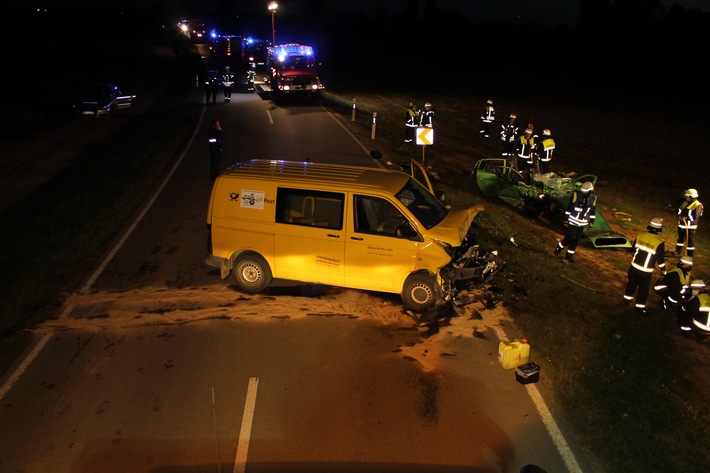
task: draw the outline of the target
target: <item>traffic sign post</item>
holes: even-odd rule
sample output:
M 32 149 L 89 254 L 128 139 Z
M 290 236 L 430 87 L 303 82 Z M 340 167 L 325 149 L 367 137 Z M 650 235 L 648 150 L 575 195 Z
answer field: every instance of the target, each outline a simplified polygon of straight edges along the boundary
M 416 145 L 422 145 L 422 164 L 425 164 L 425 150 L 427 145 L 433 145 L 434 141 L 434 129 L 427 127 L 418 127 L 416 131 Z

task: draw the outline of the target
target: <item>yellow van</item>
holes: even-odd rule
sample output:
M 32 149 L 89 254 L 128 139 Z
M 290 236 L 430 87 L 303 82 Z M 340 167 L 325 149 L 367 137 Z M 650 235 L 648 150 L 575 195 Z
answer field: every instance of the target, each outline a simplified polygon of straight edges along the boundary
M 307 162 L 256 160 L 235 163 L 217 178 L 212 189 L 207 216 L 209 236 L 206 264 L 219 268 L 223 279 L 234 273 L 238 288 L 251 293 L 264 291 L 275 278 L 399 294 L 406 308 L 420 313 L 452 297 L 457 282 L 487 277 L 500 268 L 499 259 L 481 261 L 468 232 L 474 218 L 483 208 L 479 206 L 447 206 L 434 195 L 426 174 L 417 163 L 411 163 L 412 175 L 399 171 L 374 168 Z

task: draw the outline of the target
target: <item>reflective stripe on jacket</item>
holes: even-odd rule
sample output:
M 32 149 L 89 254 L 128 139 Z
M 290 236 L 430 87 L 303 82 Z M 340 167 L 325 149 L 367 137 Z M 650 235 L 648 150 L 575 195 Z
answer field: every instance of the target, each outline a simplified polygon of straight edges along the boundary
M 642 232 L 637 235 L 634 245 L 635 252 L 631 262 L 631 266 L 644 272 L 653 272 L 657 263 L 660 270 L 665 270 L 664 240 L 659 235 L 649 232 Z

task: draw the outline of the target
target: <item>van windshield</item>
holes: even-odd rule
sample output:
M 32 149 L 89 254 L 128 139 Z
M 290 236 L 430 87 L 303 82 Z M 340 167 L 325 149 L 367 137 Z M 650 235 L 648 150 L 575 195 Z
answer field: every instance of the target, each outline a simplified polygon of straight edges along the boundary
M 399 201 L 403 203 L 420 223 L 427 229 L 431 229 L 437 225 L 445 218 L 447 211 L 443 203 L 428 191 L 424 186 L 414 179 L 410 179 L 407 183 L 396 195 Z

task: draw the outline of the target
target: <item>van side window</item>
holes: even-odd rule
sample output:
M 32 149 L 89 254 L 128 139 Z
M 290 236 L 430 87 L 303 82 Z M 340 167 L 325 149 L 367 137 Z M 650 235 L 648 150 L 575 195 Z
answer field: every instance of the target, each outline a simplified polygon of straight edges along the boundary
M 370 196 L 354 195 L 355 219 L 355 231 L 362 233 L 373 233 L 382 235 L 397 236 L 397 228 L 408 221 L 392 203 L 384 199 Z
M 342 230 L 343 226 L 344 194 L 340 193 L 312 191 L 308 190 L 284 188 L 279 187 L 277 191 L 276 208 L 276 223 L 282 223 L 335 229 Z

